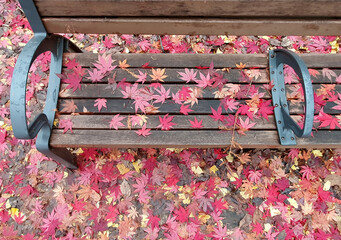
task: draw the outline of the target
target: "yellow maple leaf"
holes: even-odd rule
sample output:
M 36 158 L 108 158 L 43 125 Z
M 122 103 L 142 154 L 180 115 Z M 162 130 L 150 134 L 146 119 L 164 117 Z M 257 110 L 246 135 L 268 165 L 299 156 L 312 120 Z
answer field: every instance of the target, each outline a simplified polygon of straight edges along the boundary
M 168 76 L 163 74 L 165 74 L 165 69 L 161 69 L 159 68 L 155 70 L 153 67 L 152 71 L 152 74 L 150 74 L 150 77 L 152 77 L 152 80 L 156 81 L 158 80 L 163 82 L 164 80 L 162 79 L 164 79 Z
M 243 64 L 241 61 L 240 64 L 236 64 L 236 67 L 239 69 L 244 69 L 246 66 L 246 64 Z
M 119 61 L 119 66 L 121 69 L 125 69 L 131 66 L 128 64 L 127 63 L 127 59 L 126 59 L 122 61 Z

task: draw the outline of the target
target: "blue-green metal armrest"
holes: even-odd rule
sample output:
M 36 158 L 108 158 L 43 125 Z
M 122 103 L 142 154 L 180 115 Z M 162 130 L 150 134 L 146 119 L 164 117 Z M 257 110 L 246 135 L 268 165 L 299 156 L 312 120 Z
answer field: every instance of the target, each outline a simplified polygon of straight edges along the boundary
M 270 78 L 274 85 L 272 89 L 272 96 L 274 108 L 275 118 L 281 144 L 284 145 L 296 145 L 294 134 L 298 137 L 309 137 L 312 131 L 314 115 L 314 99 L 312 83 L 311 81 L 309 72 L 303 60 L 296 54 L 290 51 L 281 49 L 278 49 L 269 51 L 269 60 Z M 305 98 L 305 116 L 303 129 L 299 127 L 297 123 L 292 119 L 289 113 L 288 103 L 287 101 L 284 80 L 283 66 L 285 63 L 294 69 L 296 73 L 302 81 Z

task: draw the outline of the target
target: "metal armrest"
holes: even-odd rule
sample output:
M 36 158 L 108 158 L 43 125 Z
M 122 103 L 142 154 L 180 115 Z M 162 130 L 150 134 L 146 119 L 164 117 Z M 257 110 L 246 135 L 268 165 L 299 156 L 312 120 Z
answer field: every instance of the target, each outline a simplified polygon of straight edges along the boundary
M 308 69 L 302 59 L 296 54 L 290 51 L 281 49 L 274 50 L 269 50 L 270 78 L 274 85 L 272 89 L 272 96 L 274 108 L 275 118 L 281 144 L 284 145 L 296 145 L 294 134 L 298 137 L 309 137 L 312 131 L 314 114 L 314 101 L 313 88 Z M 302 81 L 302 85 L 304 90 L 305 100 L 305 116 L 303 129 L 301 129 L 295 121 L 290 117 L 284 82 L 283 66 L 285 63 L 294 69 L 296 73 Z

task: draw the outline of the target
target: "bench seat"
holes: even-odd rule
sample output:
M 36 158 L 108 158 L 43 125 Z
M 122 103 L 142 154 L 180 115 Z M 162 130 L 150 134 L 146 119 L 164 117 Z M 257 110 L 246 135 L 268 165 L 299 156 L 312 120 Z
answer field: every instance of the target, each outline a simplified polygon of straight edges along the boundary
M 269 116 L 269 121 L 262 117 L 254 119 L 255 124 L 245 135 L 238 133 L 239 125 L 226 129 L 222 123 L 211 118 L 212 112 L 211 108 L 217 110 L 221 103 L 221 99 L 215 98 L 214 93 L 215 89 L 208 87 L 203 89 L 202 96 L 198 98 L 198 103 L 189 108 L 194 111 L 186 115 L 180 113 L 180 104 L 176 104 L 172 99 L 167 99 L 164 104 L 157 103 L 153 106 L 158 107 L 158 112 L 151 114 L 147 114 L 147 128 L 151 130 L 151 135 L 145 137 L 138 136 L 136 132 L 141 126 L 128 126 L 127 119 L 131 116 L 136 114 L 132 99 L 124 99 L 119 87 L 114 91 L 108 87 L 108 80 L 115 72 L 117 81 L 125 78 L 126 82 L 133 83 L 137 80 L 131 73 L 138 74 L 138 70 L 148 73 L 147 81 L 143 84 L 139 83 L 139 87 L 149 87 L 152 82 L 149 76 L 153 70 L 140 68 L 146 63 L 155 69 L 164 69 L 167 76 L 162 83 L 165 89 L 174 94 L 184 86 L 194 89 L 197 84 L 192 81 L 188 83 L 180 79 L 179 72 L 185 72 L 186 68 L 205 73 L 206 69 L 198 69 L 213 63 L 215 72 L 222 73 L 228 84 L 232 84 L 243 90 L 255 87 L 263 95 L 262 99 L 266 101 L 271 99 L 271 94 L 263 87 L 270 83 L 268 69 L 268 56 L 263 54 L 214 55 L 202 54 L 117 54 L 112 56 L 116 62 L 126 60 L 130 66 L 127 70 L 118 68 L 100 82 L 94 83 L 84 77 L 81 86 L 81 90 L 67 89 L 67 84 L 62 84 L 58 103 L 58 120 L 65 120 L 70 119 L 73 123 L 73 134 L 69 131 L 64 134 L 62 129 L 54 128 L 49 145 L 54 148 L 77 147 L 102 147 L 106 148 L 121 147 L 176 147 L 180 148 L 195 147 L 226 147 L 232 145 L 244 148 L 283 148 L 287 147 L 280 144 L 273 114 Z M 330 80 L 321 73 L 323 68 L 331 68 L 337 74 L 341 74 L 341 57 L 336 54 L 332 55 L 314 54 L 300 54 L 301 58 L 306 62 L 308 68 L 318 70 L 321 74 L 312 78 L 314 93 L 323 87 L 334 86 L 335 93 L 341 93 L 341 86 L 336 84 L 334 77 Z M 316 122 L 312 138 L 298 138 L 296 146 L 289 147 L 306 148 L 328 148 L 341 147 L 341 131 L 337 128 L 331 131 L 329 127 L 319 128 L 320 124 Z M 64 60 L 75 58 L 83 68 L 91 68 L 98 58 L 98 54 L 88 53 L 64 53 Z M 290 112 L 295 120 L 299 120 L 304 112 L 303 103 L 297 102 L 297 99 L 289 99 Z M 160 123 L 159 116 L 163 117 L 167 114 L 174 117 L 172 121 L 177 124 L 169 131 L 163 131 L 158 127 Z M 117 130 L 109 128 L 112 117 L 117 114 L 127 117 L 121 122 L 125 125 Z M 336 116 L 340 115 L 341 111 L 331 108 L 337 104 L 328 101 L 323 112 Z M 74 114 L 63 110 L 63 102 L 73 100 L 77 108 Z M 255 71 L 259 77 L 254 77 L 247 81 L 241 81 L 241 72 Z M 105 98 L 107 107 L 99 112 L 93 101 L 98 98 Z M 195 116 L 202 123 L 203 127 L 199 129 L 192 128 L 189 120 L 193 121 Z M 241 97 L 237 101 L 245 104 L 250 98 L 250 93 Z M 236 114 L 236 110 L 226 112 L 222 106 L 223 115 Z M 236 64 L 245 63 L 245 69 L 237 69 Z M 286 85 L 289 94 L 290 88 L 299 85 L 296 83 Z M 240 115 L 241 119 L 245 120 L 246 116 Z M 228 67 L 228 71 L 221 70 Z M 317 108 L 315 115 L 319 113 Z

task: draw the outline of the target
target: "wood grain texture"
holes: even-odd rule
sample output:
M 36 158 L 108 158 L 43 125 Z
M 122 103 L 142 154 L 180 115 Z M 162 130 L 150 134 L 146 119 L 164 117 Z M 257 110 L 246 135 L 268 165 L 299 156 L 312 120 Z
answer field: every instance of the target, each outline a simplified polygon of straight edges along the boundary
M 69 17 L 61 18 L 47 17 L 42 19 L 48 33 L 63 33 L 106 34 L 150 34 L 165 35 L 169 34 L 176 35 L 246 35 L 295 35 L 299 36 L 304 35 L 338 35 L 341 31 L 341 19 L 304 19 L 300 18 L 290 19 L 279 19 L 271 18 L 249 19 L 213 18 L 138 18 L 134 17 L 128 18 L 124 17 L 110 18 L 67 18 Z
M 116 54 L 111 57 L 117 61 L 122 61 L 126 59 L 131 68 L 141 68 L 142 65 L 149 62 L 149 66 L 156 68 L 195 68 L 198 66 L 209 66 L 213 60 L 214 68 L 224 68 L 228 67 L 232 68 L 236 68 L 236 64 L 242 63 L 245 64 L 245 68 L 253 67 L 256 68 L 268 68 L 268 54 Z M 341 68 L 341 54 L 327 54 L 309 53 L 299 54 L 299 55 L 306 64 L 308 68 Z M 81 66 L 88 67 L 92 66 L 98 59 L 98 54 L 94 53 L 65 53 L 64 58 L 75 59 Z
M 57 118 L 60 120 L 66 120 L 70 119 L 73 124 L 73 129 L 95 129 L 110 130 L 109 124 L 113 117 L 113 115 L 61 115 Z M 199 121 L 203 120 L 202 121 L 203 128 L 197 131 L 212 129 L 218 130 L 225 125 L 219 121 L 215 121 L 208 115 L 191 115 L 187 116 L 183 115 L 175 115 L 172 121 L 177 124 L 172 127 L 176 130 L 192 129 L 189 120 L 194 121 L 195 116 Z M 269 121 L 263 118 L 254 119 L 252 122 L 257 123 L 250 129 L 259 129 L 275 130 L 276 128 L 274 116 L 269 116 Z M 157 129 L 160 122 L 159 117 L 163 117 L 163 115 L 148 115 L 146 119 L 146 127 L 152 129 Z M 141 129 L 141 125 L 132 126 L 130 116 L 125 116 L 124 120 L 122 120 L 123 125 L 117 128 L 124 130 L 137 129 Z M 300 121 L 302 117 L 301 116 L 293 115 L 293 119 L 296 121 Z M 244 121 L 246 120 L 246 116 L 238 116 Z M 317 128 L 319 124 L 315 123 L 313 127 Z M 238 126 L 235 127 L 238 129 Z
M 106 101 L 107 108 L 102 108 L 100 113 L 112 114 L 116 114 L 120 113 L 125 114 L 135 114 L 135 105 L 133 104 L 134 100 L 122 99 L 107 99 L 107 103 Z M 221 104 L 221 100 L 203 100 L 199 99 L 197 104 L 195 104 L 190 108 L 194 111 L 188 114 L 212 114 L 211 107 L 217 109 Z M 88 114 L 95 113 L 99 113 L 98 109 L 95 105 L 95 99 L 75 99 L 74 102 L 77 107 L 76 113 L 83 113 Z M 158 103 L 154 104 L 154 107 L 157 107 L 158 113 L 163 114 L 180 114 L 180 105 L 175 103 L 171 100 L 167 100 L 162 104 Z M 293 104 L 290 100 L 288 101 L 289 107 L 289 112 L 292 114 L 304 114 L 304 107 L 302 103 L 297 103 Z M 336 104 L 332 102 L 328 102 L 324 107 L 324 112 L 330 114 L 340 114 L 340 110 L 330 109 Z M 59 113 L 68 113 L 62 110 L 62 104 L 65 103 L 65 99 L 60 99 L 58 105 L 58 109 Z M 241 104 L 245 104 L 244 99 L 235 101 Z M 227 110 L 226 113 L 235 113 L 236 111 Z M 137 113 L 141 114 L 142 112 L 138 109 Z M 315 110 L 315 114 L 318 114 L 318 110 Z
M 54 130 L 50 142 L 51 147 L 90 147 L 111 148 L 120 147 L 129 148 L 152 147 L 157 147 L 161 148 L 166 147 L 188 148 L 193 147 L 197 148 L 226 147 L 231 144 L 232 134 L 228 131 L 169 131 L 152 131 L 148 137 L 138 136 L 135 132 L 126 130 L 113 131 L 101 130 L 76 130 L 72 133 L 65 133 L 64 135 L 62 130 Z M 330 148 L 337 148 L 341 147 L 341 131 L 319 131 L 314 133 L 314 138 L 305 138 L 297 139 L 297 145 L 293 146 L 284 146 L 279 144 L 277 131 L 249 131 L 245 136 L 236 134 L 234 140 L 244 148 Z
M 140 16 L 174 16 L 225 17 L 282 17 L 340 17 L 341 15 L 339 8 L 340 1 L 326 0 L 275 0 L 254 0 L 250 1 L 240 0 L 147 0 L 142 1 L 138 0 L 35 0 L 38 10 L 42 16 Z

